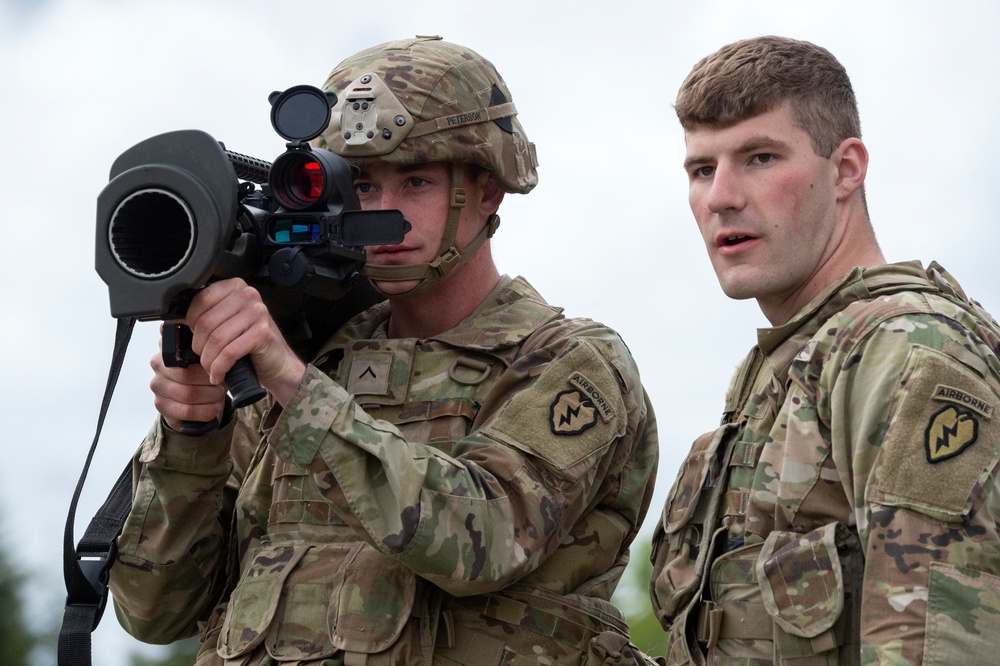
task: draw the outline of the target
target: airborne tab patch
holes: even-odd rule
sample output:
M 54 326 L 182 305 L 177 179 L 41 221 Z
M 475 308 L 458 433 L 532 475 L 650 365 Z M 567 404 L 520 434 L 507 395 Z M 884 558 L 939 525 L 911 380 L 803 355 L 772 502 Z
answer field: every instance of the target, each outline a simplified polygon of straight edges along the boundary
M 935 388 L 932 396 L 934 400 L 952 402 L 963 406 L 977 413 L 987 419 L 991 418 L 993 411 L 993 405 L 965 391 L 942 384 L 938 384 Z
M 925 446 L 927 461 L 932 464 L 938 463 L 958 455 L 975 442 L 978 437 L 979 424 L 976 415 L 969 410 L 950 405 L 941 409 L 932 416 L 925 432 Z
M 576 389 L 569 389 L 558 394 L 550 407 L 550 427 L 553 434 L 560 435 L 573 435 L 581 433 L 594 425 L 597 421 L 597 415 L 598 411 L 593 402 Z
M 574 372 L 569 379 L 570 383 L 578 388 L 593 404 L 602 418 L 606 422 L 610 422 L 614 416 L 615 412 L 608 400 L 604 397 L 595 384 L 579 372 Z

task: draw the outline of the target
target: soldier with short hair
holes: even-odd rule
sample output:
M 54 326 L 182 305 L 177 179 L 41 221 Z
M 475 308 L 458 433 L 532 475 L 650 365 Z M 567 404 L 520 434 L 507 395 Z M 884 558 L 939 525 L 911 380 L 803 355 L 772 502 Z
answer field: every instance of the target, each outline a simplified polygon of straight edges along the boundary
M 644 663 L 645 657 L 630 647 L 626 619 L 610 601 L 651 496 L 658 454 L 655 421 L 634 361 L 617 333 L 589 319 L 567 319 L 521 278 L 501 277 L 489 250 L 504 193 L 528 193 L 537 182 L 534 146 L 525 137 L 508 88 L 491 63 L 470 49 L 428 36 L 374 46 L 342 62 L 324 86 L 339 96 L 329 127 L 317 142 L 360 168 L 355 186 L 363 209 L 400 209 L 413 227 L 400 244 L 370 248 L 365 272 L 387 299 L 348 321 L 307 364 L 289 348 L 257 291 L 238 279 L 215 282 L 197 293 L 186 316 L 202 364 L 173 369 L 154 356 L 152 388 L 160 417 L 136 455 L 134 505 L 120 537 L 110 586 L 122 626 L 143 641 L 162 643 L 201 633 L 198 664 L 361 664 Z M 228 410 L 222 379 L 235 360 L 249 354 L 268 397 L 249 408 Z M 180 433 L 181 423 L 217 419 L 221 428 L 198 437 Z
M 723 291 L 733 299 L 755 298 L 772 327 L 758 330 L 758 343 L 735 372 L 718 429 L 697 439 L 679 472 L 654 535 L 652 597 L 657 614 L 669 634 L 669 662 L 676 664 L 916 664 L 995 663 L 1000 623 L 1000 416 L 1000 327 L 939 264 L 886 263 L 875 237 L 863 193 L 869 154 L 862 142 L 855 96 L 844 68 L 828 51 L 809 42 L 763 36 L 730 44 L 697 63 L 681 86 L 675 108 L 685 131 L 689 202 Z

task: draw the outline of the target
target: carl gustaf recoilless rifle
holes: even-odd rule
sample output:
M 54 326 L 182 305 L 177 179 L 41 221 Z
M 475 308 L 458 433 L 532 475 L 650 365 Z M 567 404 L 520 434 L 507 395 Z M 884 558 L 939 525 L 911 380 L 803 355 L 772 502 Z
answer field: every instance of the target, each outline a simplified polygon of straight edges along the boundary
M 353 184 L 357 171 L 345 159 L 308 143 L 326 130 L 337 96 L 310 86 L 298 86 L 269 95 L 272 127 L 287 141 L 286 150 L 271 163 L 233 152 L 202 130 L 181 130 L 151 137 L 126 150 L 112 163 L 109 182 L 97 198 L 96 270 L 108 287 L 112 316 L 119 320 L 115 350 L 95 437 L 71 503 L 64 536 L 64 574 L 68 594 L 58 650 L 60 666 L 91 664 L 90 633 L 97 627 L 106 605 L 108 575 L 116 555 L 114 542 L 131 505 L 131 465 L 127 466 L 77 546 L 72 545 L 76 506 L 92 459 L 134 322 L 163 320 L 163 356 L 165 364 L 182 367 L 199 361 L 191 346 L 191 331 L 180 323 L 196 291 L 215 281 L 239 276 L 258 289 L 271 314 L 296 352 L 308 358 L 343 321 L 381 298 L 362 274 L 366 246 L 400 243 L 410 226 L 399 210 L 362 211 Z M 243 358 L 225 376 L 233 408 L 252 404 L 265 395 L 248 358 Z M 184 423 L 184 431 L 190 435 L 215 429 L 218 423 Z

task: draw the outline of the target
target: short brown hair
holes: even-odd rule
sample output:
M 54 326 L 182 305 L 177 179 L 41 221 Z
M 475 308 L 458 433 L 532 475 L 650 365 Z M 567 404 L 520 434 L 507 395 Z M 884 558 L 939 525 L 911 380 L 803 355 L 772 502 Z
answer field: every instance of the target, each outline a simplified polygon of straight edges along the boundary
M 845 138 L 862 138 L 856 98 L 845 69 L 829 51 L 809 42 L 774 36 L 766 36 L 739 41 L 725 46 L 697 63 L 681 86 L 675 104 L 676 113 L 686 132 L 701 126 L 724 128 L 775 109 L 786 100 L 790 101 L 794 119 L 809 135 L 814 152 L 826 159 Z

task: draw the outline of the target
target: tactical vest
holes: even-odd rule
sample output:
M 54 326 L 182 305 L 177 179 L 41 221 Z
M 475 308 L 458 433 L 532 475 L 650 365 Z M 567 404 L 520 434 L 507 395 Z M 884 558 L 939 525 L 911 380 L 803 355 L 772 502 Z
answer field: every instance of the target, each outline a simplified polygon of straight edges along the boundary
M 740 400 L 721 427 L 697 439 L 679 474 L 661 522 L 654 533 L 654 563 L 660 574 L 655 582 L 658 616 L 670 622 L 668 659 L 671 664 L 727 663 L 727 658 L 744 663 L 775 663 L 787 661 L 804 664 L 851 663 L 837 660 L 838 649 L 857 651 L 857 646 L 846 643 L 857 611 L 856 604 L 861 555 L 856 536 L 842 524 L 828 524 L 806 534 L 772 531 L 764 541 L 743 534 L 750 480 L 761 449 L 749 436 L 748 421 L 767 432 L 781 404 L 784 391 L 768 391 L 780 385 L 774 378 L 760 386 L 766 376 L 763 357 L 756 348 L 742 365 L 733 387 Z M 787 588 L 787 581 L 803 578 L 821 579 L 831 598 L 822 602 L 833 611 L 803 627 L 786 621 L 770 610 L 789 607 L 780 603 L 796 592 Z M 835 658 L 828 662 L 824 654 L 832 650 Z M 755 383 L 761 391 L 750 393 Z
M 721 427 L 698 438 L 680 469 L 653 537 L 653 602 L 657 614 L 669 633 L 669 664 L 858 664 L 860 649 L 860 587 L 865 559 L 856 530 L 838 521 L 811 525 L 809 530 L 791 531 L 778 526 L 762 536 L 745 530 L 750 491 L 764 441 L 781 417 L 789 384 L 795 380 L 808 391 L 816 391 L 793 366 L 800 351 L 808 348 L 829 317 L 842 311 L 846 319 L 861 322 L 852 333 L 852 339 L 861 339 L 890 317 L 934 311 L 929 307 L 886 305 L 875 297 L 906 291 L 930 292 L 954 302 L 989 327 L 992 320 L 949 283 L 942 268 L 932 264 L 926 276 L 891 274 L 869 278 L 854 273 L 840 293 L 836 293 L 767 357 L 755 346 L 732 379 Z M 831 515 L 851 511 L 847 505 L 830 509 Z
M 215 645 L 204 650 L 197 664 L 217 664 L 220 657 L 237 662 L 263 650 L 278 662 L 343 663 L 348 665 L 445 664 L 500 665 L 535 657 L 537 650 L 561 664 L 645 663 L 629 653 L 625 619 L 615 606 L 596 598 L 556 595 L 523 581 L 494 594 L 457 598 L 430 584 L 365 541 L 333 511 L 317 488 L 330 481 L 297 465 L 277 459 L 266 446 L 263 457 L 248 477 L 248 484 L 272 488 L 266 532 L 255 549 L 244 556 L 240 574 Z M 391 339 L 375 334 L 389 313 L 378 306 L 350 323 L 322 349 L 314 364 L 341 384 L 370 416 L 390 422 L 407 438 L 449 453 L 449 444 L 479 427 L 499 405 L 489 405 L 487 395 L 517 355 L 520 344 L 539 328 L 559 315 L 559 309 L 522 299 L 515 326 L 503 332 L 505 344 L 477 343 L 483 331 L 467 330 L 463 337 L 438 340 Z M 265 435 L 274 415 L 264 417 L 260 434 Z

